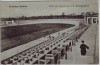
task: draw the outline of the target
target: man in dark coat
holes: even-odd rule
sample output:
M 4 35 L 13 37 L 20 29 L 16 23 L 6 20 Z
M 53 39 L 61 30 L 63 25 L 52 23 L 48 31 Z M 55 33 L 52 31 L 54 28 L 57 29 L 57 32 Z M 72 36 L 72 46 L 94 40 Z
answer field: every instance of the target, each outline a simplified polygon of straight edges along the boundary
M 81 53 L 81 55 L 84 55 L 85 57 L 86 53 L 86 49 L 90 49 L 89 48 L 86 44 L 85 45 L 83 39 L 81 42 L 83 43 L 80 45 Z

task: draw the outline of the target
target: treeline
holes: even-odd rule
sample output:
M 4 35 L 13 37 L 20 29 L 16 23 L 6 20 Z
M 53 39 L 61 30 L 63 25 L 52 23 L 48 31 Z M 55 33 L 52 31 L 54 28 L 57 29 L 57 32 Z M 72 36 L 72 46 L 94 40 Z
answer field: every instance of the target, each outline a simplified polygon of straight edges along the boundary
M 74 19 L 83 19 L 84 17 L 84 15 L 52 15 L 48 16 L 34 16 L 28 17 L 24 16 L 18 17 L 14 18 L 16 17 L 3 18 L 0 19 L 3 21 L 10 21 L 15 20 L 13 21 L 18 20 L 28 20 L 41 19 L 71 19 L 69 18 Z

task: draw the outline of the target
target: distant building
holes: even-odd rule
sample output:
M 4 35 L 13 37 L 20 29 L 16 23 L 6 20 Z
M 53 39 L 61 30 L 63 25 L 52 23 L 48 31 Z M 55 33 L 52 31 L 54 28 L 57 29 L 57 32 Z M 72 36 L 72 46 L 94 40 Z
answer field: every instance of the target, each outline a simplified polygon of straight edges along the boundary
M 98 22 L 98 13 L 92 13 L 94 14 L 86 15 L 85 16 L 85 23 L 86 25 L 91 24 L 99 23 Z
M 11 21 L 4 21 L 3 20 L 2 25 L 16 25 L 15 21 L 13 20 Z

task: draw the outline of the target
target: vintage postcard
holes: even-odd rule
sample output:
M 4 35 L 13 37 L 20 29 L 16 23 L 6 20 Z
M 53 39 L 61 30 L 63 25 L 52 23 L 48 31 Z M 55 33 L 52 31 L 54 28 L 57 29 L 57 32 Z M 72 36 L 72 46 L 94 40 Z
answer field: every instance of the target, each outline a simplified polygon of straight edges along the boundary
M 99 62 L 99 36 L 99 29 L 98 4 L 98 0 L 94 0 L 74 1 L 59 1 L 55 0 L 56 2 L 51 1 L 49 2 L 45 1 L 41 2 L 32 1 L 34 2 L 8 2 L 2 1 L 0 5 L 0 20 L 1 36 L 0 41 L 1 39 L 1 47 L 0 45 L 1 51 L 0 56 L 1 64 L 98 64 Z

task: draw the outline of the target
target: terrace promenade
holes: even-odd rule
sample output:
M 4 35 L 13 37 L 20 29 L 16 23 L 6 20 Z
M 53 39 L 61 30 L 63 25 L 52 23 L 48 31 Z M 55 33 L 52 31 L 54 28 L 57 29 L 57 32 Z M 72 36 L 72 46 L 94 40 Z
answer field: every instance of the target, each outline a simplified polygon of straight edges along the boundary
M 90 26 L 86 31 L 87 32 L 83 32 L 85 33 L 80 37 L 80 40 L 79 38 L 77 43 L 76 41 L 76 46 L 72 47 L 72 52 L 69 51 L 68 54 L 68 59 L 67 60 L 61 59 L 61 63 L 66 64 L 89 64 L 98 63 L 99 62 L 99 58 L 98 55 L 99 57 L 99 52 L 96 52 L 99 50 L 99 46 L 98 41 L 99 40 L 98 37 L 98 30 L 97 32 L 98 28 L 97 24 L 94 24 Z M 84 40 L 84 42 L 88 47 L 89 45 L 89 49 L 87 49 L 87 53 L 86 56 L 82 56 L 80 50 L 80 45 L 83 43 L 80 41 Z

